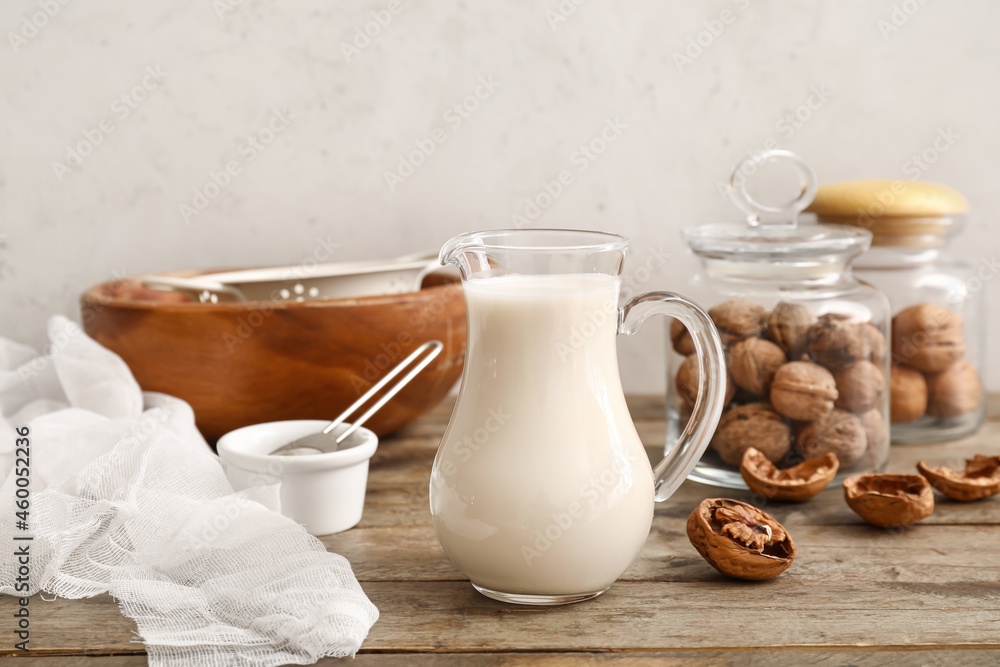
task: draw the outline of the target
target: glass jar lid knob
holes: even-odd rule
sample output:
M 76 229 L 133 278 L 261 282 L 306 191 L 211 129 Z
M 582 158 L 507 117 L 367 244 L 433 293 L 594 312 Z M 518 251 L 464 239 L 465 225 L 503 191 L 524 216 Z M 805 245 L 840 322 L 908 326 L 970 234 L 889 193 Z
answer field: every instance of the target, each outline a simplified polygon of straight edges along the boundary
M 760 227 L 794 229 L 798 224 L 798 216 L 813 200 L 817 192 L 818 180 L 815 172 L 809 164 L 795 153 L 786 150 L 772 149 L 757 154 L 740 163 L 735 169 L 728 184 L 728 192 L 733 203 L 747 214 L 747 224 L 751 227 Z M 801 189 L 798 195 L 786 204 L 779 206 L 769 206 L 756 201 L 746 190 L 748 180 L 761 166 L 774 162 L 784 162 L 791 165 L 801 179 Z

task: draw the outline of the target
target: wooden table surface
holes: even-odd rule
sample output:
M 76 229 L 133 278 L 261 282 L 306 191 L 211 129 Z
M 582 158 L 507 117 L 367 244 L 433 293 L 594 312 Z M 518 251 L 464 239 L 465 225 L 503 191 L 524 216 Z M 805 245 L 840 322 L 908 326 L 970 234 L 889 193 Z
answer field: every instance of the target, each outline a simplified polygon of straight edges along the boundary
M 1000 665 L 1000 497 L 964 505 L 939 498 L 933 516 L 907 529 L 892 531 L 867 526 L 846 506 L 839 486 L 802 505 L 769 504 L 766 508 L 792 533 L 800 552 L 792 567 L 773 581 L 752 583 L 729 580 L 716 573 L 689 544 L 684 528 L 687 516 L 700 499 L 719 495 L 749 500 L 749 494 L 686 483 L 669 501 L 658 504 L 650 535 L 636 562 L 608 592 L 594 600 L 554 609 L 506 605 L 478 595 L 441 551 L 431 526 L 427 499 L 430 464 L 451 410 L 450 402 L 381 445 L 372 463 L 364 516 L 358 528 L 322 539 L 329 549 L 346 556 L 381 615 L 353 665 L 602 665 L 612 660 L 631 665 Z M 130 667 L 147 663 L 142 644 L 135 642 L 135 624 L 123 617 L 111 597 L 43 602 L 35 598 L 31 605 L 31 654 L 14 651 L 9 636 L 0 649 L 0 659 L 19 654 L 16 665 L 102 665 Z M 1000 454 L 1000 395 L 991 396 L 990 421 L 975 437 L 943 444 L 893 446 L 889 471 L 914 472 L 918 459 L 961 459 L 974 453 Z M 661 449 L 664 429 L 662 398 L 632 397 L 631 411 L 652 458 Z M 14 599 L 3 596 L 0 611 L 9 621 Z

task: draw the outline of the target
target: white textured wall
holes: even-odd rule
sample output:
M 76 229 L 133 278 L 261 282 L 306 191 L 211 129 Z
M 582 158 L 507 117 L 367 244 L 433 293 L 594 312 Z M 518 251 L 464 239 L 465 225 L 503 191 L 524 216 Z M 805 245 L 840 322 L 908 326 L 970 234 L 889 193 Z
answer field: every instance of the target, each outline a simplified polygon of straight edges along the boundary
M 998 177 L 1000 85 L 1000 2 L 716 0 L 710 2 L 575 0 L 400 1 L 400 10 L 366 47 L 346 54 L 342 46 L 390 0 L 218 0 L 111 3 L 5 0 L 0 5 L 0 239 L 0 334 L 38 344 L 49 313 L 76 313 L 76 297 L 84 287 L 117 274 L 179 268 L 302 262 L 329 238 L 341 259 L 387 256 L 434 248 L 462 230 L 503 226 L 564 169 L 572 181 L 533 224 L 613 230 L 674 255 L 665 263 L 639 247 L 632 261 L 649 261 L 655 272 L 644 288 L 677 288 L 694 263 L 679 244 L 679 227 L 734 215 L 715 187 L 738 160 L 770 139 L 807 157 L 824 180 L 912 176 L 905 162 L 930 146 L 942 127 L 959 137 L 921 176 L 956 186 L 970 198 L 975 218 L 955 250 L 972 263 L 1000 253 Z M 626 389 L 644 392 L 662 387 L 661 339 L 655 330 L 622 345 Z M 178 209 L 232 160 L 240 171 L 204 210 L 186 220 Z M 442 142 L 413 174 L 388 188 L 385 172 L 431 133 Z M 87 132 L 102 140 L 78 167 L 53 169 Z M 679 68 L 677 57 L 708 23 L 722 17 L 703 52 Z M 610 122 L 615 140 L 592 162 L 575 152 Z M 1000 342 L 996 284 L 988 284 L 992 343 Z M 448 109 L 478 89 L 482 99 L 466 119 Z M 817 92 L 809 119 L 797 128 L 784 119 Z M 47 6 L 54 15 L 34 35 L 22 22 Z M 262 150 L 246 142 L 270 123 L 279 130 Z M 999 353 L 991 361 L 989 386 L 1000 390 Z

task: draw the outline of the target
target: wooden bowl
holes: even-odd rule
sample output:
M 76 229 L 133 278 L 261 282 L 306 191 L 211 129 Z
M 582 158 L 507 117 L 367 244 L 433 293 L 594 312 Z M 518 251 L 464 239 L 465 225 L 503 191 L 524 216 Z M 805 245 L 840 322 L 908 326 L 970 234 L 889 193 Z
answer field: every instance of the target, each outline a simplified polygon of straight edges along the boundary
M 198 303 L 183 294 L 147 289 L 138 280 L 125 278 L 91 287 L 80 298 L 85 333 L 124 358 L 143 390 L 160 392 L 181 398 L 193 407 L 198 428 L 211 443 L 231 430 L 251 424 L 292 419 L 333 419 L 415 348 L 427 340 L 438 339 L 445 345 L 440 356 L 365 424 L 380 437 L 397 430 L 438 405 L 462 374 L 466 339 L 465 305 L 459 281 L 446 276 L 430 275 L 419 292 L 387 296 L 295 302 Z M 178 272 L 172 275 L 193 276 L 203 272 Z

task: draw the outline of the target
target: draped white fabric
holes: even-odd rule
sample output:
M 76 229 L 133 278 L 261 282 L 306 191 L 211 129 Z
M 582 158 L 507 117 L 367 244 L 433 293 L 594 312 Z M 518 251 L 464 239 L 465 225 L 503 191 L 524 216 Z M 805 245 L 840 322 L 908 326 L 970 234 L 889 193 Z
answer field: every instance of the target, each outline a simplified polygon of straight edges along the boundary
M 218 460 L 195 427 L 193 414 L 187 403 L 166 395 L 142 392 L 123 361 L 61 316 L 49 322 L 50 349 L 44 357 L 24 346 L 0 337 L 0 544 L 11 545 L 15 536 L 30 536 L 30 594 L 42 591 L 73 599 L 110 592 L 125 615 L 135 620 L 152 665 L 259 665 L 310 664 L 325 656 L 354 655 L 378 616 L 343 557 L 327 552 L 320 541 L 277 512 L 277 487 L 273 485 L 235 493 Z M 28 530 L 17 528 L 15 512 L 15 427 L 30 427 L 30 501 Z M 18 563 L 6 557 L 0 561 L 0 593 L 26 595 L 15 590 Z

